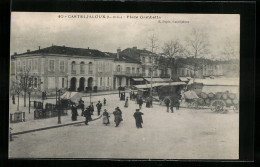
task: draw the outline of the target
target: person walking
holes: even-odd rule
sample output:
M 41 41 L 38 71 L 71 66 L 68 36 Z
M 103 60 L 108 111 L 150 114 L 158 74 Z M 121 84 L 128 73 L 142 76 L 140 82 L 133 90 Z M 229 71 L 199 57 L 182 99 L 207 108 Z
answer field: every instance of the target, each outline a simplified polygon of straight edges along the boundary
M 143 100 L 141 96 L 138 101 L 139 107 L 140 110 L 142 108 Z
M 169 108 L 170 100 L 168 99 L 166 99 L 165 102 L 167 108 L 167 112 L 169 112 Z
M 99 100 L 98 103 L 96 105 L 98 112 L 98 117 L 100 115 L 100 111 L 102 107 L 102 105 Z
M 124 107 L 127 108 L 128 106 L 128 96 L 125 101 L 125 103 Z
M 92 103 L 91 101 L 90 108 L 91 115 L 93 115 L 94 109 L 93 101 Z
M 104 98 L 103 102 L 105 103 L 103 103 L 105 107 L 106 103 L 106 98 Z
M 117 109 L 116 107 L 114 113 L 113 111 L 114 117 L 114 121 L 116 124 L 115 128 L 116 127 L 118 127 L 118 126 L 122 120 L 122 113 L 120 109 L 119 108 L 118 106 Z
M 76 106 L 73 104 L 71 108 L 72 112 L 72 121 L 76 121 L 77 119 L 78 114 Z
M 88 125 L 88 122 L 92 120 L 91 115 L 91 108 L 89 105 L 84 112 L 85 121 L 85 125 Z
M 173 108 L 174 106 L 174 102 L 173 100 L 170 104 L 170 109 L 172 113 L 174 112 Z
M 84 111 L 85 105 L 84 107 L 84 102 L 80 97 L 79 105 L 82 111 L 81 114 L 82 117 L 84 115 Z
M 12 97 L 12 101 L 14 105 L 15 103 L 15 95 L 13 93 Z
M 106 109 L 105 109 L 103 113 L 103 124 L 105 124 L 107 126 L 109 123 L 110 125 L 109 118 L 110 117 L 109 114 Z
M 136 109 L 136 111 L 133 116 L 134 116 L 136 123 L 136 127 L 138 128 L 142 128 L 143 119 L 142 118 L 143 113 L 139 111 L 141 110 L 140 109 Z

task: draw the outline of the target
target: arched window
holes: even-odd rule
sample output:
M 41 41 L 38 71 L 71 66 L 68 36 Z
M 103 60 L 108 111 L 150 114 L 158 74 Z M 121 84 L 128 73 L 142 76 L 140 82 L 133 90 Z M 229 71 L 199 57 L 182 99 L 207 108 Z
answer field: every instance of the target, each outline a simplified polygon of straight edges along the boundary
M 119 65 L 117 65 L 117 72 L 120 72 L 121 70 L 121 66 Z
M 74 60 L 71 64 L 71 70 L 72 74 L 76 74 L 76 64 Z
M 142 57 L 142 62 L 145 63 L 145 57 Z
M 84 74 L 85 72 L 85 64 L 86 63 L 82 62 L 80 64 L 80 74 Z
M 93 66 L 92 62 L 89 62 L 89 74 L 93 74 Z

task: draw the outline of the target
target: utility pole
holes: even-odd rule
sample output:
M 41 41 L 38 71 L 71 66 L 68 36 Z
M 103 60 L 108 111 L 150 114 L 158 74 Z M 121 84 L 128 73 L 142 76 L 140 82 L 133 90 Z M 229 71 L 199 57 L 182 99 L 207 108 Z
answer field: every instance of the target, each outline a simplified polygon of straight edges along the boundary
M 61 124 L 61 107 L 60 94 L 60 90 L 58 90 L 59 92 L 59 99 L 58 112 L 58 124 Z M 56 92 L 56 94 L 57 94 L 57 93 Z

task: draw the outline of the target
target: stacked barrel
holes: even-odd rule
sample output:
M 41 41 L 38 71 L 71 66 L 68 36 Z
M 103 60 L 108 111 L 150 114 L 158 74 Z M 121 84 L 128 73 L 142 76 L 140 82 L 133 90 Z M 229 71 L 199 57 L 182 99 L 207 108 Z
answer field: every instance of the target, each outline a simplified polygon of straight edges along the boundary
M 197 95 L 201 98 L 198 101 L 199 105 L 204 105 L 209 106 L 211 104 L 212 100 L 223 100 L 225 103 L 227 107 L 234 105 L 238 105 L 239 102 L 238 101 L 237 97 L 235 93 L 230 93 L 227 91 L 225 92 L 208 93 L 202 92 Z

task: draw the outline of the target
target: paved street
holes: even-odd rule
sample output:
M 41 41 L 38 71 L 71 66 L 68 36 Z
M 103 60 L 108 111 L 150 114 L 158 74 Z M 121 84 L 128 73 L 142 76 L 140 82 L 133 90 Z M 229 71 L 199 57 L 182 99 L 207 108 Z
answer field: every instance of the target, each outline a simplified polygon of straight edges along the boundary
M 90 122 L 88 126 L 81 124 L 30 133 L 14 136 L 14 141 L 10 142 L 10 150 L 9 154 L 11 158 L 138 158 L 169 159 L 221 159 L 225 158 L 230 159 L 238 159 L 238 148 L 239 142 L 238 138 L 239 132 L 239 114 L 232 111 L 226 114 L 216 114 L 209 110 L 194 110 L 182 108 L 174 113 L 167 113 L 165 106 L 154 105 L 154 108 L 147 108 L 143 105 L 141 112 L 144 112 L 143 119 L 144 123 L 142 129 L 136 129 L 133 114 L 138 107 L 134 101 L 129 101 L 129 108 L 124 108 L 124 102 L 119 100 L 118 94 L 97 96 L 92 99 L 95 103 L 105 97 L 108 105 L 101 109 L 107 109 L 111 116 L 110 119 L 111 124 L 107 126 L 102 124 L 102 119 Z M 116 106 L 120 107 L 123 113 L 123 122 L 115 128 L 113 112 Z M 82 99 L 89 104 L 89 98 L 86 97 Z M 95 109 L 95 115 L 97 110 Z

